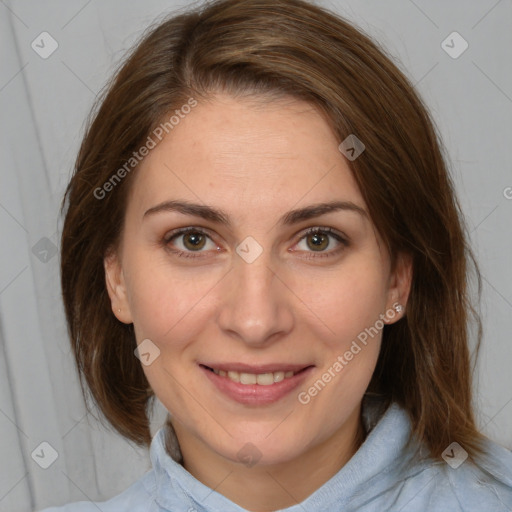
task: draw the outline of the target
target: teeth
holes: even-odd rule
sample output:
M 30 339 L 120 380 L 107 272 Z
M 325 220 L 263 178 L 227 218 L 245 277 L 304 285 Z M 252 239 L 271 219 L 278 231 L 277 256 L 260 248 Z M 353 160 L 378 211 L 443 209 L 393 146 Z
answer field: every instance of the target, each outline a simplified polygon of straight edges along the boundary
M 238 372 L 230 371 L 229 371 L 227 375 L 229 379 L 233 380 L 235 382 L 240 382 L 240 375 Z
M 273 374 L 274 378 L 274 382 L 281 382 L 285 377 L 285 372 L 279 371 L 281 372 L 276 372 Z M 290 373 L 290 372 L 286 372 L 289 373 Z M 292 373 L 293 375 L 293 372 L 291 372 Z
M 266 373 L 264 374 L 258 374 L 256 380 L 257 384 L 262 385 L 270 385 L 274 383 L 274 377 L 273 373 Z
M 281 381 L 294 375 L 294 371 L 286 371 L 288 372 L 279 371 L 271 373 L 257 374 L 252 374 L 243 372 L 229 371 L 228 372 L 221 370 L 213 369 L 214 373 L 220 376 L 229 378 L 232 381 L 246 385 L 252 385 L 256 384 L 261 385 L 270 385 Z
M 253 374 L 245 373 L 240 373 L 240 383 L 243 384 L 256 384 L 257 382 L 257 375 Z

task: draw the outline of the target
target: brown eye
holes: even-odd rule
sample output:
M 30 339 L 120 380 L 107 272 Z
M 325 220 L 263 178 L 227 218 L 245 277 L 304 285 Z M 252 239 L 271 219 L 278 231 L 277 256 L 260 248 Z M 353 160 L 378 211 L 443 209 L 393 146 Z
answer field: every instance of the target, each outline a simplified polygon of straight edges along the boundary
M 322 233 L 314 233 L 306 236 L 307 243 L 308 247 L 315 251 L 321 251 L 325 249 L 329 246 L 329 238 L 326 234 Z
M 326 227 L 326 228 L 315 227 L 308 230 L 302 237 L 297 245 L 298 251 L 306 253 L 306 258 L 314 258 L 335 256 L 349 246 L 349 242 L 346 237 L 331 228 Z
M 179 229 L 171 232 L 166 235 L 163 240 L 163 246 L 172 253 L 184 257 L 205 257 L 210 251 L 206 249 L 211 249 L 217 252 L 220 250 L 212 240 L 210 235 L 198 228 L 188 227 L 189 228 Z M 209 243 L 211 247 L 207 247 Z
M 196 232 L 190 232 L 183 235 L 183 245 L 188 249 L 193 251 L 195 250 L 199 250 L 203 248 L 206 242 L 206 237 L 202 233 Z

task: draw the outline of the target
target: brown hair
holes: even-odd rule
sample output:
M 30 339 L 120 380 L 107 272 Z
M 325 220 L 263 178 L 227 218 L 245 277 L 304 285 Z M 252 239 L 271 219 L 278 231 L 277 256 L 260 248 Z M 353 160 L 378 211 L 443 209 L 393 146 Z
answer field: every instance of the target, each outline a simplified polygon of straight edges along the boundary
M 124 436 L 139 444 L 150 444 L 149 413 L 153 395 L 134 351 L 136 344 L 132 325 L 124 325 L 113 316 L 105 284 L 103 257 L 118 244 L 133 170 L 100 200 L 96 193 L 146 140 L 163 118 L 193 97 L 201 100 L 221 90 L 237 96 L 261 95 L 290 96 L 310 102 L 324 112 L 340 142 L 353 133 L 363 142 L 367 150 L 350 165 L 374 223 L 387 246 L 394 264 L 400 251 L 412 255 L 413 276 L 406 317 L 384 328 L 381 352 L 369 389 L 401 404 L 409 413 L 415 432 L 436 458 L 454 440 L 472 455 L 480 454 L 482 437 L 475 426 L 472 404 L 470 359 L 468 345 L 470 315 L 476 320 L 478 349 L 481 337 L 481 323 L 469 299 L 468 263 L 473 262 L 480 295 L 481 278 L 467 240 L 461 212 L 432 121 L 409 81 L 374 42 L 342 18 L 302 0 L 221 0 L 173 17 L 151 28 L 123 63 L 93 109 L 63 203 L 67 205 L 61 248 L 62 289 L 70 336 L 85 395 L 84 379 L 106 419 Z

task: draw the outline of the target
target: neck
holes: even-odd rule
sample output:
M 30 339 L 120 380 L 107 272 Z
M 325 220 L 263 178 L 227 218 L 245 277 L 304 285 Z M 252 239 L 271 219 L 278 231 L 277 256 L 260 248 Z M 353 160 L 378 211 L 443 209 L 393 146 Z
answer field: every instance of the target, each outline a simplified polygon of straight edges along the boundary
M 278 464 L 247 466 L 219 456 L 187 431 L 184 426 L 176 422 L 174 427 L 180 442 L 183 466 L 192 475 L 204 484 L 243 508 L 255 512 L 268 512 L 292 506 L 303 501 L 336 474 L 356 452 L 364 440 L 365 434 L 361 418 L 361 407 L 359 406 L 341 427 L 331 437 L 312 447 L 295 458 Z

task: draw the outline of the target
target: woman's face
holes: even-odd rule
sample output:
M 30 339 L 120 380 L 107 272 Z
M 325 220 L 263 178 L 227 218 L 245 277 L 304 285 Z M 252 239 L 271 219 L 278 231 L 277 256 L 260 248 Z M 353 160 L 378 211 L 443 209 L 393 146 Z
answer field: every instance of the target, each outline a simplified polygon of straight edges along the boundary
M 132 183 L 121 244 L 116 255 L 106 260 L 107 280 L 114 313 L 122 322 L 133 322 L 144 371 L 157 397 L 172 414 L 179 435 L 186 433 L 218 456 L 234 461 L 253 457 L 263 464 L 290 461 L 357 422 L 361 400 L 374 371 L 381 341 L 382 320 L 391 323 L 401 318 L 391 310 L 395 302 L 406 303 L 410 277 L 405 263 L 392 276 L 389 257 L 368 216 L 366 206 L 339 145 L 323 117 L 307 103 L 293 100 L 257 104 L 218 94 L 211 101 L 198 104 L 143 160 Z M 175 205 L 171 202 L 187 203 L 189 210 Z M 338 202 L 338 208 L 317 207 Z

